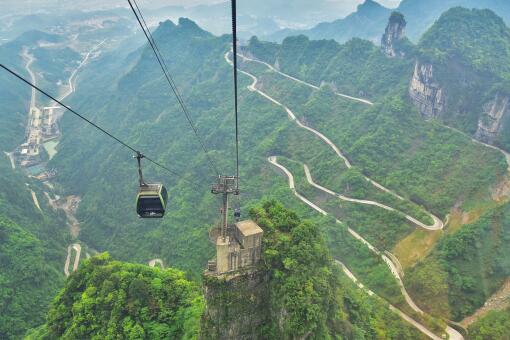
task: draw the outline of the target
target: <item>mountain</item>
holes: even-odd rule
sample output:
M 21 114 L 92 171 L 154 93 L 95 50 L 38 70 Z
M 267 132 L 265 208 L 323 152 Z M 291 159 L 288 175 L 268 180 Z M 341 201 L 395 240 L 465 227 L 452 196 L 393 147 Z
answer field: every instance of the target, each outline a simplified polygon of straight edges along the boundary
M 48 190 L 42 183 L 33 178 L 29 178 L 17 167 L 13 169 L 10 154 L 24 139 L 27 107 L 25 99 L 30 98 L 30 90 L 20 83 L 13 83 L 11 77 L 2 72 L 0 79 L 2 90 L 0 94 L 0 118 L 2 122 L 0 132 L 0 143 L 1 147 L 0 158 L 0 186 L 4 189 L 0 191 L 0 274 L 0 339 L 20 339 L 28 329 L 36 326 L 44 321 L 47 308 L 52 298 L 65 281 L 61 266 L 65 261 L 66 246 L 68 235 L 65 217 L 53 210 L 44 198 L 44 192 Z M 30 32 L 9 43 L 0 46 L 0 52 L 2 63 L 8 60 L 13 68 L 23 74 L 24 70 L 19 53 L 24 45 L 42 38 L 55 41 L 56 37 L 36 32 Z
M 311 29 L 303 30 L 294 30 L 286 29 L 262 37 L 271 41 L 282 41 L 285 37 L 302 34 L 314 39 L 334 39 L 341 43 L 355 37 L 369 40 L 378 43 L 391 11 L 372 0 L 366 0 L 363 4 L 358 6 L 357 11 L 344 18 L 331 22 L 320 23 Z M 507 23 L 510 22 L 510 2 L 503 0 L 445 0 L 403 0 L 395 10 L 403 14 L 408 22 L 407 33 L 410 40 L 417 41 L 440 16 L 443 12 L 451 8 L 459 6 L 468 8 L 491 9 L 505 19 Z
M 167 338 L 192 339 L 197 338 L 204 301 L 197 286 L 185 279 L 184 273 L 171 269 L 159 270 L 143 265 L 130 264 L 113 261 L 108 254 L 101 254 L 84 262 L 81 269 L 68 279 L 64 288 L 56 297 L 49 310 L 46 324 L 30 332 L 28 339 L 81 338 L 101 338 L 110 337 L 133 338 Z
M 341 45 L 333 40 L 311 40 L 304 36 L 286 38 L 281 44 L 264 42 L 254 37 L 242 50 L 239 76 L 241 195 L 230 203 L 246 217 L 256 220 L 266 233 L 262 263 L 254 272 L 235 273 L 238 280 L 210 280 L 202 275 L 207 264 L 214 256 L 214 231 L 219 219 L 219 199 L 211 194 L 211 184 L 217 182 L 217 174 L 234 174 L 235 163 L 232 67 L 228 62 L 231 36 L 215 36 L 188 19 L 161 22 L 153 35 L 208 152 L 207 157 L 160 71 L 151 49 L 132 40 L 100 45 L 78 75 L 76 92 L 64 100 L 74 109 L 152 159 L 172 170 L 172 174 L 143 160 L 146 180 L 164 182 L 170 193 L 166 219 L 148 221 L 137 218 L 134 203 L 138 187 L 136 163 L 129 150 L 66 112 L 61 121 L 62 136 L 55 155 L 47 165 L 57 170 L 52 181 L 55 194 L 82 198 L 75 214 L 80 228 L 71 236 L 66 226 L 56 233 L 57 222 L 40 230 L 23 224 L 23 212 L 40 214 L 22 175 L 12 178 L 14 193 L 4 192 L 26 202 L 15 216 L 17 204 L 6 204 L 5 217 L 36 235 L 61 269 L 66 246 L 71 239 L 91 252 L 109 252 L 115 261 L 99 257 L 82 263 L 86 271 L 73 273 L 50 309 L 51 323 L 34 331 L 34 338 L 56 326 L 56 334 L 77 334 L 86 337 L 95 332 L 133 332 L 133 336 L 149 330 L 167 332 L 152 303 L 158 290 L 139 295 L 141 288 L 166 275 L 143 265 L 155 260 L 187 274 L 175 274 L 188 291 L 163 291 L 165 303 L 174 296 L 200 297 L 196 287 L 204 286 L 206 305 L 200 327 L 213 337 L 228 333 L 237 335 L 246 330 L 262 338 L 299 338 L 310 332 L 319 339 L 344 335 L 353 338 L 417 338 L 421 336 L 395 313 L 388 312 L 388 303 L 439 337 L 444 335 L 449 316 L 458 319 L 479 307 L 500 285 L 508 264 L 504 246 L 508 232 L 508 165 L 501 151 L 473 141 L 472 136 L 444 126 L 442 118 L 426 119 L 409 91 L 418 62 L 431 64 L 434 70 L 450 60 L 457 48 L 465 53 L 456 65 L 460 70 L 448 85 L 454 87 L 467 69 L 504 85 L 492 67 L 507 69 L 482 41 L 473 40 L 472 51 L 464 40 L 471 26 L 487 25 L 487 45 L 505 46 L 505 32 L 490 11 L 453 10 L 449 30 L 454 46 L 449 46 L 444 21 L 431 29 L 440 39 L 425 39 L 415 46 L 405 36 L 405 17 L 394 13 L 387 27 L 383 47 L 358 38 Z M 3 74 L 5 109 L 11 103 L 22 104 L 14 122 L 7 121 L 14 110 L 0 112 L 13 130 L 4 131 L 14 148 L 23 137 L 29 91 Z M 182 334 L 196 326 L 195 312 L 202 307 L 178 301 L 164 311 L 181 315 L 174 334 Z M 38 197 L 44 197 L 45 186 L 31 178 L 29 184 Z M 96 318 L 96 314 L 116 316 L 112 326 Z M 66 61 L 56 58 L 50 69 L 65 69 Z M 72 327 L 85 318 L 95 329 Z M 5 52 L 19 63 L 19 51 Z M 109 299 L 123 307 L 113 312 Z M 42 211 L 48 214 L 53 210 L 43 202 Z M 118 280 L 115 273 L 127 273 Z M 477 280 L 492 282 L 481 286 Z M 30 321 L 29 313 L 20 315 Z M 22 73 L 24 64 L 16 67 Z
M 510 266 L 508 262 L 506 245 L 510 238 L 510 204 L 506 204 L 481 216 L 478 221 L 467 225 L 456 233 L 448 236 L 441 240 L 434 251 L 409 272 L 406 278 L 406 284 L 409 288 L 410 293 L 416 296 L 417 303 L 428 312 L 438 315 L 445 315 L 454 320 L 460 320 L 472 314 L 485 303 L 487 299 L 503 285 L 510 274 Z
M 55 182 L 68 193 L 83 197 L 76 214 L 80 224 L 79 241 L 100 252 L 107 251 L 118 260 L 142 263 L 157 258 L 177 269 L 183 270 L 194 280 L 199 281 L 205 265 L 214 254 L 207 235 L 218 217 L 218 202 L 210 193 L 210 185 L 216 178 L 178 106 L 169 93 L 149 47 L 144 46 L 127 55 L 113 51 L 90 63 L 82 72 L 76 94 L 68 102 L 77 110 L 110 131 L 183 175 L 173 177 L 146 163 L 144 170 L 145 177 L 151 180 L 161 180 L 169 187 L 170 197 L 167 216 L 164 220 L 144 221 L 137 218 L 133 204 L 137 188 L 137 171 L 130 152 L 116 145 L 72 116 L 64 115 L 62 126 L 64 133 L 56 156 L 48 163 L 59 170 Z M 263 198 L 280 199 L 302 216 L 307 217 L 325 232 L 328 248 L 335 249 L 335 257 L 345 256 L 349 266 L 371 281 L 384 296 L 402 304 L 398 286 L 380 258 L 371 253 L 361 242 L 355 239 L 341 226 L 341 233 L 335 221 L 315 214 L 289 193 L 288 184 L 267 161 L 268 156 L 281 154 L 312 164 L 327 164 L 332 161 L 330 148 L 312 135 L 295 127 L 278 108 L 246 89 L 249 79 L 242 77 L 240 103 L 244 114 L 240 124 L 244 141 L 241 156 L 243 182 L 242 208 L 243 216 Z M 234 168 L 233 129 L 231 67 L 223 58 L 230 47 L 229 36 L 215 37 L 189 20 L 183 19 L 176 23 L 163 22 L 154 35 L 185 100 L 188 104 L 199 132 L 211 150 L 211 158 L 220 165 L 221 173 L 230 173 Z M 352 322 L 359 324 L 357 334 L 371 328 L 372 317 L 382 324 L 396 323 L 391 332 L 415 332 L 401 325 L 401 320 L 371 299 L 361 321 L 353 317 Z M 384 223 L 385 230 L 396 230 L 383 239 L 378 239 L 378 244 L 390 244 L 411 229 L 397 214 L 375 212 L 355 225 L 362 227 L 371 219 L 373 223 Z M 334 316 L 330 312 L 313 310 L 309 311 L 317 318 L 318 332 L 334 331 L 323 327 L 324 322 Z M 355 297 L 365 294 L 354 289 L 346 298 L 346 308 L 363 302 Z M 342 173 L 344 185 L 359 189 L 351 178 L 360 179 L 353 173 Z M 349 206 L 352 217 L 365 215 L 362 207 Z M 289 284 L 287 294 L 299 295 L 303 287 Z M 403 206 L 402 208 L 421 213 L 419 205 Z M 300 282 L 307 282 L 307 277 L 297 276 Z M 274 289 L 282 289 L 274 280 Z M 288 326 L 284 331 L 291 332 L 294 327 Z M 298 323 L 291 318 L 289 325 Z M 307 302 L 302 308 L 309 310 Z M 287 301 L 275 301 L 281 305 Z
M 500 287 L 508 273 L 508 264 L 503 245 L 510 227 L 506 217 L 508 209 L 508 163 L 501 149 L 491 162 L 494 167 L 479 163 L 475 159 L 493 148 L 470 140 L 477 136 L 478 119 L 484 119 L 483 108 L 501 120 L 499 141 L 508 135 L 506 103 L 508 28 L 492 11 L 455 8 L 445 13 L 425 35 L 417 46 L 410 44 L 396 45 L 396 53 L 387 54 L 387 45 L 380 49 L 370 42 L 354 39 L 343 45 L 330 41 L 313 41 L 304 36 L 286 38 L 282 44 L 268 43 L 253 38 L 244 50 L 247 55 L 270 64 L 276 71 L 270 72 L 249 61 L 244 64 L 245 70 L 259 76 L 259 89 L 272 94 L 279 102 L 290 103 L 298 119 L 327 135 L 335 143 L 342 146 L 344 155 L 363 170 L 364 174 L 407 192 L 405 196 L 441 215 L 457 216 L 442 236 L 392 229 L 393 233 L 380 227 L 375 232 L 363 226 L 375 223 L 363 222 L 363 216 L 357 214 L 355 220 L 350 219 L 345 206 L 337 210 L 344 221 L 362 233 L 379 248 L 391 249 L 404 265 L 406 286 L 418 305 L 433 315 L 459 320 L 475 311 Z M 373 101 L 373 107 L 357 108 L 341 98 L 345 96 L 356 96 Z M 296 188 L 314 202 L 324 202 L 324 197 L 302 184 Z M 474 173 L 466 173 L 473 165 L 492 177 L 492 183 L 481 184 Z M 286 165 L 299 181 L 307 182 L 299 163 L 293 165 L 287 161 Z M 293 84 L 290 77 L 317 86 L 319 91 L 305 92 L 303 83 Z M 427 111 L 414 94 L 415 89 L 426 95 L 428 107 L 435 107 Z M 391 28 L 397 22 L 404 23 L 399 15 L 389 22 L 387 33 L 400 31 Z M 475 147 L 481 153 L 468 161 L 466 150 L 473 152 Z M 442 113 L 433 119 L 426 114 L 440 108 Z M 464 133 L 445 127 L 443 123 L 462 129 Z M 462 183 L 449 187 L 458 175 Z M 338 192 L 350 190 L 337 184 Z M 401 34 L 387 35 L 405 40 Z M 505 144 L 496 140 L 495 144 L 505 148 Z M 467 182 L 474 187 L 462 188 Z
M 461 6 L 467 8 L 490 9 L 503 18 L 508 23 L 510 23 L 510 2 L 503 0 L 448 0 L 444 1 L 440 0 L 425 1 L 421 0 L 403 0 L 397 9 L 399 12 L 403 13 L 409 23 L 408 32 L 410 40 L 417 41 L 425 31 L 433 25 L 435 21 L 439 18 L 441 14 L 451 8 Z
M 501 19 L 489 10 L 471 10 L 460 8 L 453 8 L 442 15 L 436 23 L 422 38 L 419 45 L 420 53 L 416 63 L 413 79 L 409 90 L 411 96 L 423 115 L 428 118 L 439 118 L 448 124 L 474 136 L 483 142 L 496 145 L 510 151 L 510 141 L 508 137 L 510 110 L 508 103 L 510 96 L 510 71 L 507 61 L 510 56 L 510 30 Z
M 252 218 L 256 217 L 267 233 L 265 240 L 264 263 L 248 272 L 229 278 L 204 277 L 205 299 L 198 285 L 185 279 L 184 273 L 171 269 L 154 269 L 146 266 L 113 261 L 108 254 L 102 254 L 85 261 L 80 270 L 72 274 L 50 307 L 46 324 L 30 332 L 27 339 L 119 337 L 124 338 L 144 338 L 215 339 L 234 338 L 269 339 L 292 338 L 308 334 L 316 339 L 339 335 L 354 338 L 360 334 L 373 338 L 387 334 L 394 338 L 423 338 L 421 334 L 398 318 L 396 314 L 387 312 L 387 308 L 381 301 L 359 292 L 355 286 L 340 274 L 340 270 L 333 262 L 319 229 L 308 221 L 302 221 L 293 213 L 272 200 L 254 208 L 251 213 Z
M 372 0 L 367 0 L 362 4 L 360 4 L 355 12 L 342 19 L 334 20 L 336 21 L 325 23 L 321 23 L 310 29 L 306 30 L 300 30 L 284 29 L 263 38 L 272 41 L 282 41 L 285 37 L 289 36 L 302 34 L 307 36 L 312 39 L 333 39 L 341 43 L 349 40 L 353 37 L 363 38 L 374 42 L 380 40 L 381 33 L 386 25 L 387 19 L 392 11 Z

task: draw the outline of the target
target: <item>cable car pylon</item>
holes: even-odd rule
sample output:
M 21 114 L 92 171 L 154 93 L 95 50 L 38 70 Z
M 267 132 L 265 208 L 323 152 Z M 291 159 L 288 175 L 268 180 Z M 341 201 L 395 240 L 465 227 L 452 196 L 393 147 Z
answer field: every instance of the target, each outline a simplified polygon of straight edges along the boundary
M 229 195 L 234 195 L 238 196 L 240 192 L 238 184 L 238 180 L 239 180 L 237 176 L 219 176 L 217 183 L 213 184 L 211 192 L 216 195 L 222 195 L 221 222 L 221 231 L 220 236 L 223 242 L 228 242 L 227 238 L 228 234 L 228 221 L 229 199 Z M 238 217 L 236 214 L 236 220 Z

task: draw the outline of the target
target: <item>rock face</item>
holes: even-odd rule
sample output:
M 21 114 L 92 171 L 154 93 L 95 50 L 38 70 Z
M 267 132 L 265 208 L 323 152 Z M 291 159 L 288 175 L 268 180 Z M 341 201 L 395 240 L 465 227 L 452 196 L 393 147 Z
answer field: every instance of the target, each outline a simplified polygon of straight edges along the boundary
M 475 138 L 485 143 L 493 144 L 496 140 L 501 131 L 504 118 L 509 115 L 510 107 L 510 97 L 497 94 L 495 98 L 484 106 L 483 114 L 479 121 L 477 131 L 475 135 Z
M 403 53 L 398 51 L 396 47 L 397 43 L 405 37 L 405 28 L 407 24 L 403 15 L 397 12 L 393 12 L 390 18 L 384 34 L 381 41 L 381 49 L 385 55 L 392 58 L 398 56 L 398 55 L 403 56 Z
M 265 273 L 260 271 L 253 271 L 230 277 L 219 278 L 215 277 L 209 277 L 205 279 L 204 285 L 206 301 L 206 310 L 202 322 L 200 339 L 206 340 L 213 339 L 225 339 L 240 340 L 263 339 L 261 332 L 262 326 L 268 323 L 268 312 L 269 290 Z
M 414 73 L 411 82 L 409 92 L 411 99 L 418 108 L 422 116 L 427 119 L 435 118 L 440 116 L 444 113 L 446 105 L 446 97 L 444 92 L 440 85 L 434 80 L 433 65 L 431 64 L 421 64 L 418 60 L 415 65 Z

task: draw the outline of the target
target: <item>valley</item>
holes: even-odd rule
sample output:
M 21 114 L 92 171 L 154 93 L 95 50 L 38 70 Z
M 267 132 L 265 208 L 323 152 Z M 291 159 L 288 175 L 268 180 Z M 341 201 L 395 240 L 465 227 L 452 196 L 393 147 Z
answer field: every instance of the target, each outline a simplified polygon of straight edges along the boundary
M 76 241 L 79 237 L 79 223 L 75 215 L 81 200 L 79 196 L 70 195 L 62 198 L 51 190 L 55 187 L 51 180 L 59 169 L 48 169 L 45 157 L 41 155 L 43 147 L 48 154 L 48 161 L 56 155 L 61 132 L 59 126 L 59 121 L 64 114 L 65 108 L 58 106 L 54 103 L 50 103 L 51 106 L 40 109 L 37 104 L 37 94 L 36 89 L 32 88 L 29 108 L 28 123 L 26 130 L 27 140 L 15 151 L 10 153 L 13 167 L 17 164 L 30 176 L 40 181 L 47 187 L 44 193 L 50 205 L 55 211 L 60 210 L 64 211 L 72 240 Z M 103 40 L 87 52 L 77 66 L 71 73 L 66 84 L 59 90 L 60 94 L 57 99 L 63 101 L 75 92 L 78 73 L 88 63 L 91 58 L 98 57 L 101 47 L 107 40 Z M 66 276 L 77 270 L 81 256 L 81 243 L 74 243 L 68 246 L 67 256 L 63 271 Z M 26 47 L 21 54 L 26 62 L 25 67 L 30 76 L 32 83 L 37 86 L 37 77 L 31 67 L 36 58 L 29 53 Z M 32 197 L 37 208 L 41 210 L 36 193 L 32 190 Z M 73 251 L 75 251 L 74 260 L 70 266 Z
M 437 15 L 438 3 L 430 4 L 435 19 L 404 18 L 400 13 L 372 12 L 356 24 L 355 19 L 374 5 L 368 0 L 340 25 L 368 24 L 380 14 L 387 26 L 380 46 L 379 39 L 313 40 L 306 36 L 290 36 L 275 44 L 255 37 L 239 41 L 238 117 L 235 113 L 232 86 L 233 51 L 231 35 L 213 35 L 188 18 L 160 22 L 151 33 L 172 79 L 169 89 L 152 51 L 127 10 L 117 9 L 55 17 L 55 23 L 39 22 L 44 31 L 29 31 L 0 46 L 1 62 L 64 102 L 113 137 L 105 136 L 6 74 L 0 74 L 0 141 L 2 145 L 0 207 L 0 263 L 8 269 L 0 276 L 0 300 L 6 307 L 0 318 L 0 338 L 27 339 L 115 337 L 124 338 L 238 338 L 455 339 L 492 339 L 485 334 L 505 334 L 508 306 L 510 218 L 510 155 L 508 145 L 510 78 L 505 60 L 510 53 L 510 28 L 491 10 L 453 8 Z M 219 202 L 210 189 L 217 179 L 213 172 L 230 175 L 240 163 L 241 195 L 230 202 L 240 220 L 251 219 L 263 230 L 257 264 L 223 275 L 203 275 L 217 259 L 213 231 L 220 222 Z M 135 208 L 138 180 L 133 152 L 139 150 L 152 162 L 144 162 L 144 177 L 151 183 L 163 183 L 169 192 L 165 219 L 139 219 Z M 410 32 L 426 31 L 416 44 L 405 35 L 405 27 L 431 21 L 429 28 L 410 26 Z M 2 33 L 14 35 L 23 17 L 12 17 L 13 27 L 0 26 Z M 356 33 L 363 36 L 380 30 L 373 26 Z M 405 0 L 400 7 L 415 6 L 418 0 Z M 148 19 L 151 25 L 159 13 L 151 9 Z

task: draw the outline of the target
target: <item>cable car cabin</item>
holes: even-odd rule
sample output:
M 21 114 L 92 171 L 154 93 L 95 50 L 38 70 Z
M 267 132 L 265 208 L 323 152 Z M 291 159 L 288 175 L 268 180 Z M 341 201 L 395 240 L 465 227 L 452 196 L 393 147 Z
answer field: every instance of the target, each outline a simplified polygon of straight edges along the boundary
M 161 184 L 146 184 L 140 186 L 139 191 L 137 198 L 137 213 L 140 218 L 163 218 L 165 213 L 167 202 L 168 196 L 166 188 Z

